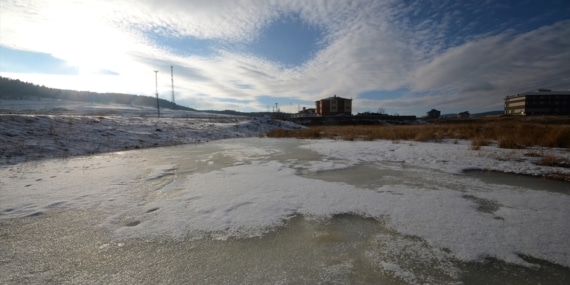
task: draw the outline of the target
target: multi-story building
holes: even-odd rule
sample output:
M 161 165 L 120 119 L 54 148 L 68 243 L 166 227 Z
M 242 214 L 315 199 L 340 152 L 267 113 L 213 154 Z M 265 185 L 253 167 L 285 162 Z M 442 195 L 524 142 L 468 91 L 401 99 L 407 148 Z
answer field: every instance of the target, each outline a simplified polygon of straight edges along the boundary
M 315 108 L 307 108 L 303 107 L 303 109 L 296 114 L 294 114 L 293 113 L 292 118 L 300 118 L 317 117 Z
M 318 117 L 328 116 L 345 115 L 352 115 L 352 99 L 341 98 L 334 95 L 335 96 L 316 101 L 316 113 Z
M 463 112 L 461 112 L 457 114 L 457 118 L 468 118 L 470 117 L 470 113 L 467 111 Z
M 441 114 L 442 113 L 438 110 L 434 109 L 431 110 L 427 112 L 427 117 L 430 118 L 439 118 Z
M 570 115 L 570 91 L 554 91 L 547 89 L 540 89 L 505 97 L 504 113 L 507 115 Z

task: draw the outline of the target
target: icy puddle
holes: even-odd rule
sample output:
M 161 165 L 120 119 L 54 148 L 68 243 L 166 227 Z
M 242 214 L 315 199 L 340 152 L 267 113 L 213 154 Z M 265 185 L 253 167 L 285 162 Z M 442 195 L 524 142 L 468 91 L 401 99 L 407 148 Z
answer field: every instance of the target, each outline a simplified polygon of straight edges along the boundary
M 517 187 L 554 192 L 570 195 L 570 183 L 563 181 L 554 180 L 545 178 L 531 177 L 524 175 L 515 174 L 509 173 L 493 172 L 482 170 L 469 170 L 464 172 L 468 176 L 477 178 L 487 183 L 503 185 L 509 185 Z
M 349 144 L 330 141 L 308 141 L 249 138 L 190 145 L 21 164 L 0 168 L 0 284 L 38 283 L 109 284 L 485 284 L 567 284 L 570 280 L 570 224 L 570 194 L 529 183 L 515 184 L 466 175 L 451 160 L 431 158 L 437 149 L 422 150 L 412 145 L 375 142 Z

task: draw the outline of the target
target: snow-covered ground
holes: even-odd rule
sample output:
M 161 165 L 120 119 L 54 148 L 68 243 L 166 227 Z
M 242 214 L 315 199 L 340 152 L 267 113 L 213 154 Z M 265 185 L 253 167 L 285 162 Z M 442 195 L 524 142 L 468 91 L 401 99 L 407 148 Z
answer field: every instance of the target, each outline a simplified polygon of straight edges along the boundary
M 200 112 L 161 109 L 161 115 L 159 119 L 156 109 L 112 104 L 103 104 L 50 100 L 31 101 L 13 100 L 0 100 L 0 164 L 13 163 L 44 158 L 54 158 L 151 147 L 205 142 L 213 140 L 240 137 L 263 136 L 270 130 L 277 128 L 290 129 L 300 128 L 299 125 L 267 118 L 249 118 L 219 115 Z
M 500 184 L 464 174 L 465 170 L 497 171 L 540 176 L 551 172 L 570 173 L 569 169 L 536 165 L 538 152 L 570 160 L 570 153 L 565 149 L 543 149 L 507 150 L 491 145 L 473 151 L 468 140 L 434 143 L 378 141 L 360 142 L 263 138 L 264 131 L 277 127 L 294 128 L 299 126 L 267 119 L 209 118 L 190 118 L 175 116 L 160 119 L 136 115 L 29 115 L 0 115 L 0 134 L 3 162 L 0 168 L 0 235 L 11 241 L 0 245 L 0 255 L 8 256 L 0 273 L 0 281 L 13 284 L 34 266 L 40 266 L 47 261 L 35 256 L 42 250 L 28 250 L 24 241 L 41 226 L 24 231 L 34 219 L 53 228 L 39 233 L 67 242 L 69 238 L 58 237 L 58 228 L 76 227 L 91 232 L 93 240 L 80 240 L 82 245 L 97 244 L 88 256 L 98 262 L 124 244 L 141 251 L 125 267 L 155 258 L 156 252 L 142 253 L 149 246 L 139 245 L 134 241 L 159 242 L 157 250 L 168 250 L 162 243 L 212 240 L 235 245 L 235 239 L 254 239 L 249 247 L 238 243 L 241 261 L 214 258 L 216 266 L 223 267 L 229 279 L 214 279 L 222 273 L 211 268 L 202 273 L 189 268 L 176 273 L 177 283 L 204 274 L 209 278 L 197 283 L 326 283 L 351 284 L 357 274 L 386 274 L 406 284 L 466 284 L 467 263 L 483 264 L 487 257 L 528 269 L 510 271 L 498 265 L 484 274 L 507 276 L 507 279 L 538 271 L 540 266 L 562 270 L 567 278 L 570 266 L 570 183 L 524 177 L 523 183 L 514 183 L 518 176 L 509 177 Z M 288 261 L 278 245 L 260 252 L 257 246 L 266 243 L 265 236 L 299 224 L 298 216 L 313 221 L 337 220 L 342 213 L 378 220 L 380 231 L 370 232 L 371 224 L 356 219 L 341 227 L 323 230 L 309 222 L 301 224 L 302 232 L 309 232 L 309 251 L 304 246 L 304 236 L 283 245 L 296 259 Z M 81 281 L 79 274 L 102 266 L 91 265 L 66 275 L 49 267 L 35 281 Z M 334 245 L 329 259 L 314 261 L 315 255 L 324 245 Z M 109 283 L 139 283 L 146 279 L 126 279 L 121 270 Z M 241 262 L 255 267 L 252 273 L 232 275 Z M 260 261 L 266 252 L 271 250 L 276 269 Z M 209 243 L 207 257 L 225 254 Z M 168 259 L 180 263 L 189 261 L 171 252 Z M 27 245 L 42 248 L 40 237 Z M 181 144 L 191 144 L 145 149 L 136 148 Z M 195 252 L 201 251 L 195 248 L 198 242 L 187 245 Z M 358 252 L 361 238 L 365 240 L 362 252 Z M 98 237 L 99 233 L 109 233 L 109 239 Z M 144 265 L 165 269 L 168 265 Z M 18 268 L 18 264 L 27 268 L 23 274 Z M 96 226 L 83 228 L 93 220 Z M 64 217 L 80 215 L 72 221 Z M 57 220 L 66 220 L 66 225 L 59 225 Z M 65 248 L 56 254 L 66 256 Z M 479 284 L 493 283 L 497 280 L 487 280 Z M 71 158 L 72 154 L 91 154 Z

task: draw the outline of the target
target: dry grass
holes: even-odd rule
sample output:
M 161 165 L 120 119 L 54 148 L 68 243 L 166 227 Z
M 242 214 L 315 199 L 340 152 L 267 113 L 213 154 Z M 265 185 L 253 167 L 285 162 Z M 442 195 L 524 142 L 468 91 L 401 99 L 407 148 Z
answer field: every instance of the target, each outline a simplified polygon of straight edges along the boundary
M 545 166 L 562 167 L 570 167 L 570 163 L 566 160 L 562 158 L 552 155 L 543 155 L 537 163 L 539 165 Z
M 472 149 L 478 149 L 495 141 L 500 148 L 516 149 L 530 147 L 549 147 L 570 148 L 570 117 L 501 117 L 499 118 L 489 118 L 462 120 L 442 120 L 432 124 L 418 125 L 388 125 L 326 126 L 317 126 L 299 130 L 290 131 L 276 130 L 268 133 L 268 137 L 290 137 L 308 139 L 326 138 L 348 140 L 390 140 L 394 141 L 405 140 L 441 142 L 443 139 L 470 140 Z
M 480 136 L 479 136 L 471 139 L 471 149 L 474 150 L 480 150 L 482 146 L 486 146 L 490 144 L 491 142 L 487 139 Z
M 494 143 L 501 148 L 512 149 L 513 157 L 519 154 L 513 149 L 529 149 L 524 156 L 537 158 L 536 165 L 570 168 L 570 160 L 549 153 L 544 151 L 554 147 L 570 149 L 570 117 L 500 117 L 492 118 L 461 120 L 442 120 L 422 125 L 374 125 L 338 126 L 318 126 L 292 131 L 277 130 L 269 132 L 267 136 L 276 138 L 285 137 L 308 139 L 317 139 L 324 138 L 346 140 L 390 140 L 394 143 L 398 143 L 402 140 L 439 142 L 443 140 L 451 140 L 456 143 L 460 140 L 471 140 L 471 150 L 479 150 L 483 147 Z M 554 172 L 545 175 L 546 178 L 570 181 L 570 175 L 565 172 Z M 513 159 L 506 157 L 498 157 L 497 159 L 504 160 Z

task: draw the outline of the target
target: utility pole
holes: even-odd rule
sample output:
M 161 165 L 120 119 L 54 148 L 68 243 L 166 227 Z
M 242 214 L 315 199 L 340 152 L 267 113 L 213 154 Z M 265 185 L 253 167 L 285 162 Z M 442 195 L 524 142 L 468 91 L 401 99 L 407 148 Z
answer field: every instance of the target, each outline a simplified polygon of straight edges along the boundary
M 171 102 L 175 104 L 175 99 L 174 88 L 173 73 L 173 66 L 171 66 L 171 82 L 172 94 L 172 98 Z
M 158 118 L 160 118 L 159 100 L 158 96 L 158 92 L 157 77 L 158 70 L 153 71 L 155 72 L 155 80 L 156 92 L 157 106 Z

